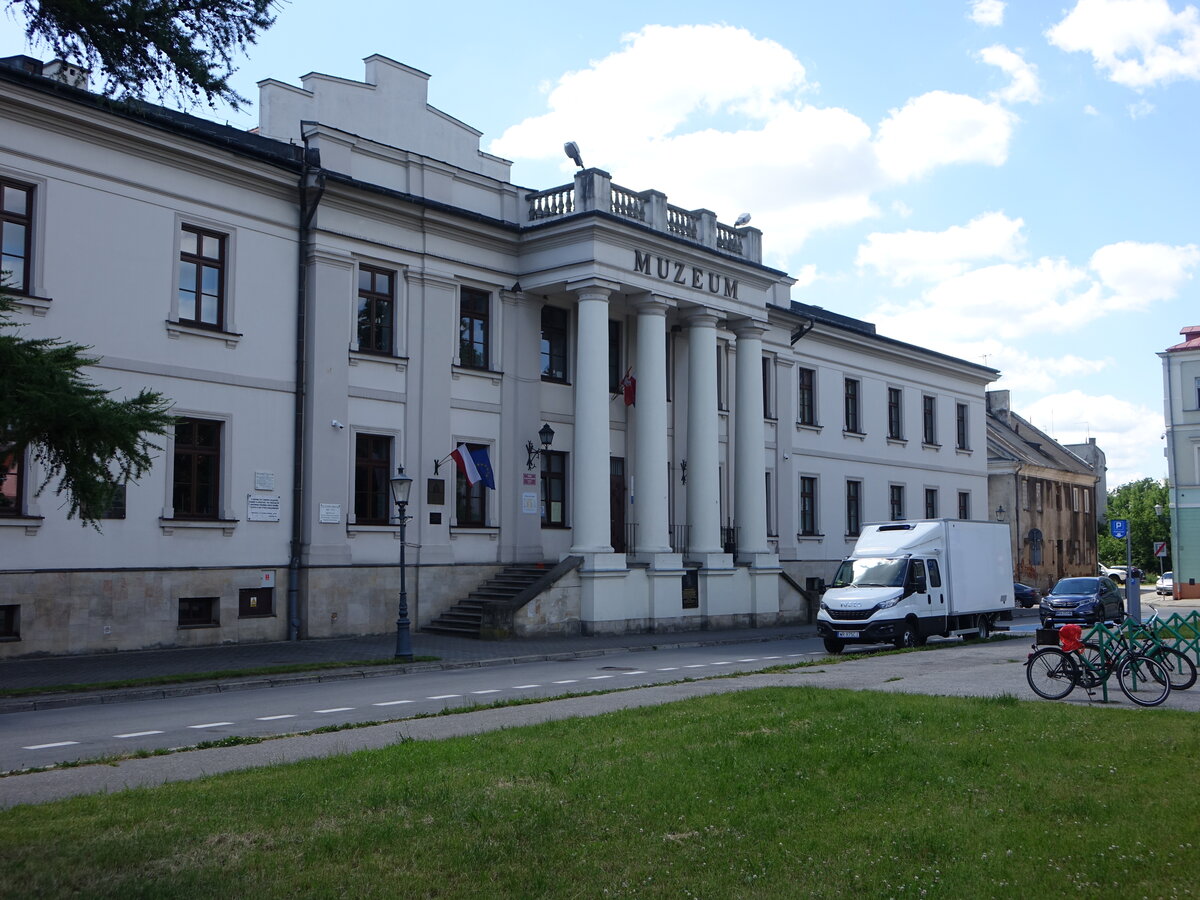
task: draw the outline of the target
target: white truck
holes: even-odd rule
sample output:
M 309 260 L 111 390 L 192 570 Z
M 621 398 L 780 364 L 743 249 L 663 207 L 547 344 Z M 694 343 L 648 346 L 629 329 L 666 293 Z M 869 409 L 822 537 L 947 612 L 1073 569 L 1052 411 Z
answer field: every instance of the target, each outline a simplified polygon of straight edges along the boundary
M 842 562 L 830 587 L 823 595 L 817 617 L 818 632 L 828 653 L 840 653 L 848 643 L 892 643 L 898 648 L 921 646 L 933 635 L 987 638 L 998 619 L 1010 620 L 1014 605 L 1013 572 L 1008 525 L 1000 523 L 945 519 L 880 523 L 864 526 L 850 557 Z

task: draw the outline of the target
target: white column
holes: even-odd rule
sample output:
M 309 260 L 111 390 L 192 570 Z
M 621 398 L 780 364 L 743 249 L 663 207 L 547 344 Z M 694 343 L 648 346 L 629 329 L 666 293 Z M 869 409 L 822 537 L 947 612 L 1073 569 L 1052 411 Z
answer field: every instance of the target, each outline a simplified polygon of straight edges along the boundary
M 637 303 L 636 390 L 635 421 L 634 506 L 637 517 L 636 552 L 641 555 L 671 552 L 668 530 L 668 461 L 666 381 L 666 303 L 652 295 L 648 295 Z
M 734 458 L 735 525 L 738 529 L 738 556 L 742 559 L 753 559 L 770 552 L 767 540 L 765 486 L 765 437 L 763 401 L 762 336 L 766 330 L 766 325 L 750 320 L 744 320 L 732 326 L 736 339 L 736 376 Z
M 722 553 L 720 538 L 719 431 L 716 359 L 716 326 L 718 318 L 714 312 L 701 308 L 687 314 L 688 336 L 688 412 L 687 435 L 687 519 L 689 530 L 688 555 L 693 558 Z
M 598 286 L 588 286 L 577 289 L 577 359 L 574 390 L 575 400 L 573 484 L 574 513 L 572 553 L 613 553 L 610 541 L 610 436 L 608 404 L 608 300 L 610 289 Z

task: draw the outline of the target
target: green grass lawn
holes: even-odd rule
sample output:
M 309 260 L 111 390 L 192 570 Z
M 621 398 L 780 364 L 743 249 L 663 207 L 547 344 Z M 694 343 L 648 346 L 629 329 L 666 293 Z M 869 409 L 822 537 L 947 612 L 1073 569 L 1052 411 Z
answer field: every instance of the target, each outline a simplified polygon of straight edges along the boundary
M 407 742 L 390 748 L 107 796 L 90 797 L 0 812 L 0 896 L 177 897 L 659 897 L 682 898 L 893 897 L 1193 897 L 1200 889 L 1200 732 L 1195 714 L 1166 709 L 1128 710 L 1000 700 L 945 698 L 800 688 L 737 693 L 439 742 Z

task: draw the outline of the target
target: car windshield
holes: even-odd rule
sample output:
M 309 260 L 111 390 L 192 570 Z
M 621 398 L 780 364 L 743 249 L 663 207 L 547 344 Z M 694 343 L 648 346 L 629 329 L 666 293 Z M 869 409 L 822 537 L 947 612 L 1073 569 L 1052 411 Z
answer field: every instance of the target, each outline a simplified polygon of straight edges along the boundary
M 1057 595 L 1072 594 L 1089 594 L 1096 593 L 1098 586 L 1098 579 L 1092 578 L 1069 578 L 1060 580 L 1053 588 L 1051 594 Z
M 907 566 L 907 557 L 899 558 L 871 558 L 849 559 L 842 562 L 832 584 L 833 587 L 894 587 L 903 585 Z

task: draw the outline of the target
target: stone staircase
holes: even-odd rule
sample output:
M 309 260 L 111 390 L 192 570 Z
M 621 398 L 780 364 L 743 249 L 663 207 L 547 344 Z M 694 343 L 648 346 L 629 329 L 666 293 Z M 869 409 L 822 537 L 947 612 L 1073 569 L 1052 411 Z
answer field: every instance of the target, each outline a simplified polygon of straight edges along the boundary
M 424 626 L 421 631 L 454 636 L 479 638 L 486 622 L 496 622 L 495 607 L 511 608 L 536 596 L 538 582 L 547 581 L 556 568 L 555 563 L 523 563 L 508 566 L 478 587 L 462 600 Z

